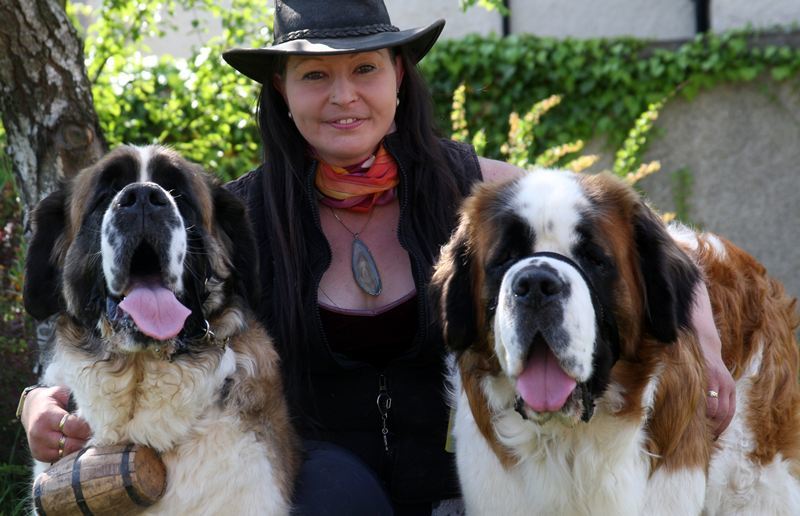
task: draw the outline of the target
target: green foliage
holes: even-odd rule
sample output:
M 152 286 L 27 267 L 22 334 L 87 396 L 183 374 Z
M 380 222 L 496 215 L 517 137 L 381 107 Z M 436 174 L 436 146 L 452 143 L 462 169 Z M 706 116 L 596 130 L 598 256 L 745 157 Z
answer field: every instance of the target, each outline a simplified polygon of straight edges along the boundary
M 503 0 L 459 0 L 459 4 L 462 10 L 465 11 L 469 8 L 477 5 L 486 9 L 487 10 L 496 10 L 505 16 L 509 14 L 508 8 L 503 4 Z
M 508 162 L 524 168 L 531 158 L 529 149 L 533 147 L 533 143 L 535 139 L 534 129 L 539 123 L 542 116 L 560 103 L 562 97 L 554 95 L 535 104 L 521 119 L 516 112 L 512 112 L 509 117 L 509 130 L 508 141 L 501 148 L 501 152 L 505 155 Z
M 694 177 L 692 173 L 689 169 L 684 167 L 675 171 L 671 175 L 672 187 L 676 218 L 685 223 L 691 223 L 690 217 L 691 207 L 690 201 L 694 184 Z
M 474 135 L 470 138 L 469 130 L 466 119 L 465 102 L 466 104 L 465 86 L 462 84 L 454 91 L 450 117 L 452 133 L 451 138 L 456 141 L 469 142 L 473 145 L 478 155 L 482 155 L 485 148 L 486 142 L 485 130 L 481 129 Z
M 92 13 L 98 17 L 86 32 L 86 69 L 92 81 L 95 104 L 105 136 L 110 146 L 126 143 L 142 144 L 155 143 L 171 146 L 188 158 L 204 165 L 223 179 L 233 178 L 256 166 L 260 160 L 260 148 L 254 117 L 259 86 L 223 63 L 221 55 L 224 50 L 240 46 L 263 46 L 271 40 L 272 9 L 265 9 L 261 0 L 235 0 L 225 10 L 210 0 L 173 0 L 161 2 L 122 0 L 105 0 L 101 8 Z M 166 22 L 177 7 L 210 13 L 222 25 L 222 35 L 214 37 L 198 36 L 205 44 L 193 48 L 190 59 L 178 59 L 169 55 L 151 56 L 143 42 L 144 38 L 162 36 Z M 192 23 L 198 33 L 207 28 L 196 18 Z M 75 12 L 90 13 L 88 6 L 75 4 Z
M 584 142 L 580 140 L 551 147 L 537 155 L 530 150 L 534 148 L 535 130 L 544 116 L 561 102 L 561 97 L 554 95 L 536 103 L 522 118 L 514 111 L 509 117 L 509 130 L 506 141 L 501 148 L 507 162 L 524 169 L 532 169 L 538 167 L 557 167 L 579 172 L 586 170 L 597 161 L 598 155 L 576 155 L 584 148 Z M 663 101 L 652 105 L 638 118 L 617 152 L 617 157 L 612 172 L 632 184 L 660 169 L 660 164 L 656 162 L 641 164 L 641 155 L 648 144 L 648 137 Z M 454 138 L 460 141 L 469 141 L 469 129 L 464 115 L 465 89 L 462 84 L 455 90 L 453 98 L 453 110 L 451 114 Z M 476 135 L 483 138 L 485 134 L 482 128 Z
M 661 165 L 656 162 L 645 164 L 641 164 L 641 158 L 649 142 L 649 137 L 655 121 L 666 100 L 664 99 L 650 105 L 635 121 L 627 136 L 615 154 L 615 159 L 612 170 L 617 175 L 627 179 L 629 183 L 634 184 L 645 177 L 659 170 Z
M 34 382 L 33 368 L 34 356 L 28 349 L 28 343 L 33 340 L 34 331 L 32 322 L 25 314 L 22 307 L 22 281 L 24 253 L 21 203 L 16 190 L 10 161 L 5 151 L 5 134 L 0 126 L 0 359 L 4 372 L 0 377 L 0 458 L 0 514 L 21 515 L 26 513 L 25 496 L 28 491 L 30 474 L 27 466 L 28 458 L 24 448 L 24 436 L 21 431 L 21 427 L 14 417 L 21 388 Z
M 747 42 L 752 33 L 732 32 L 719 35 L 701 35 L 673 50 L 647 46 L 645 41 L 629 39 L 559 40 L 528 35 L 513 35 L 505 38 L 471 35 L 459 40 L 440 40 L 421 64 L 432 90 L 439 120 L 447 120 L 452 92 L 461 84 L 465 85 L 465 119 L 470 127 L 482 127 L 486 133 L 486 154 L 490 157 L 503 158 L 502 148 L 509 130 L 509 115 L 513 112 L 528 112 L 536 102 L 555 94 L 561 96 L 562 102 L 534 127 L 532 155 L 537 155 L 554 146 L 604 135 L 612 148 L 619 148 L 638 117 L 651 106 L 678 92 L 690 98 L 701 90 L 728 81 L 748 81 L 767 73 L 777 80 L 797 77 L 800 66 L 800 49 L 773 46 L 755 47 Z
M 23 515 L 28 513 L 27 509 L 28 495 L 30 487 L 30 469 L 27 465 L 15 464 L 0 462 L 0 514 L 10 516 Z M 21 427 L 17 424 L 17 441 L 22 442 L 23 436 L 21 431 Z

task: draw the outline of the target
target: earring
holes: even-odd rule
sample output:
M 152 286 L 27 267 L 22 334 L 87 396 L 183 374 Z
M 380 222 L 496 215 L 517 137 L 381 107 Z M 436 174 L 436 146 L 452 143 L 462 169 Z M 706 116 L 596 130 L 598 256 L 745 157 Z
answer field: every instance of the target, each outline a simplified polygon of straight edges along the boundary
M 288 117 L 289 119 L 293 119 L 293 115 L 292 115 L 291 111 L 288 111 Z
M 396 92 L 396 97 L 397 95 L 396 102 L 396 107 L 398 107 L 400 103 L 399 94 L 399 88 Z

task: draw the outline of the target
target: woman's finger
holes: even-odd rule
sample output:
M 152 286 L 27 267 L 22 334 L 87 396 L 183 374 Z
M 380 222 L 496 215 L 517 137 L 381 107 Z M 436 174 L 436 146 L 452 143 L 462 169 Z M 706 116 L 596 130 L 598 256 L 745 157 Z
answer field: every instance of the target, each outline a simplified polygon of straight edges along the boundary
M 85 441 L 91 436 L 91 431 L 87 422 L 75 414 L 69 413 L 61 431 L 67 436 L 78 440 Z

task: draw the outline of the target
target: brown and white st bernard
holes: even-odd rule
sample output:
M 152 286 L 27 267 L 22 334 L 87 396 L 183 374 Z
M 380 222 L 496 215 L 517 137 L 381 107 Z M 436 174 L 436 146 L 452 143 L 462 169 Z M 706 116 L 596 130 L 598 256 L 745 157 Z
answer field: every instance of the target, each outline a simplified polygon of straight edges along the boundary
M 750 255 L 719 237 L 678 227 L 669 232 L 631 188 L 609 175 L 580 175 L 541 169 L 505 184 L 478 186 L 462 207 L 460 224 L 442 254 L 433 276 L 433 297 L 441 313 L 448 345 L 454 353 L 455 440 L 458 471 L 469 515 L 596 515 L 800 514 L 800 388 L 798 384 L 798 351 L 793 332 L 797 325 L 796 304 Z M 737 410 L 731 425 L 715 443 L 706 416 L 704 358 L 689 323 L 695 285 L 705 280 L 723 345 L 723 358 L 736 380 Z
M 293 481 L 298 465 L 297 443 L 282 392 L 278 358 L 271 341 L 248 307 L 257 295 L 256 245 L 241 202 L 202 170 L 166 148 L 152 147 L 119 147 L 38 205 L 33 216 L 34 232 L 26 261 L 25 307 L 38 320 L 58 313 L 54 349 L 42 381 L 50 385 L 66 385 L 71 389 L 80 416 L 86 419 L 94 432 L 90 444 L 101 445 L 129 442 L 150 446 L 160 453 L 167 470 L 167 492 L 144 514 L 288 514 Z

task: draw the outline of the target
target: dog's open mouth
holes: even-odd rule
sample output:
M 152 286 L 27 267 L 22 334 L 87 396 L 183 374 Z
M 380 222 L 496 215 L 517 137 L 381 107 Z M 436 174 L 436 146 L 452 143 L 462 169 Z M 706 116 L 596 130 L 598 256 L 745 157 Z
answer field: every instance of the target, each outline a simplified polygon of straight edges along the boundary
M 558 360 L 541 334 L 538 332 L 531 345 L 531 349 L 525 367 L 516 379 L 516 390 L 519 397 L 517 405 L 518 412 L 527 407 L 537 413 L 542 414 L 565 411 L 571 407 L 570 403 L 577 386 L 577 382 L 563 370 Z
M 165 286 L 157 254 L 149 244 L 141 243 L 132 256 L 128 285 L 121 299 L 109 299 L 107 303 L 108 314 L 111 322 L 121 327 L 128 327 L 132 323 L 139 332 L 146 336 L 159 341 L 170 340 L 178 335 L 191 311 L 178 300 L 174 293 Z

